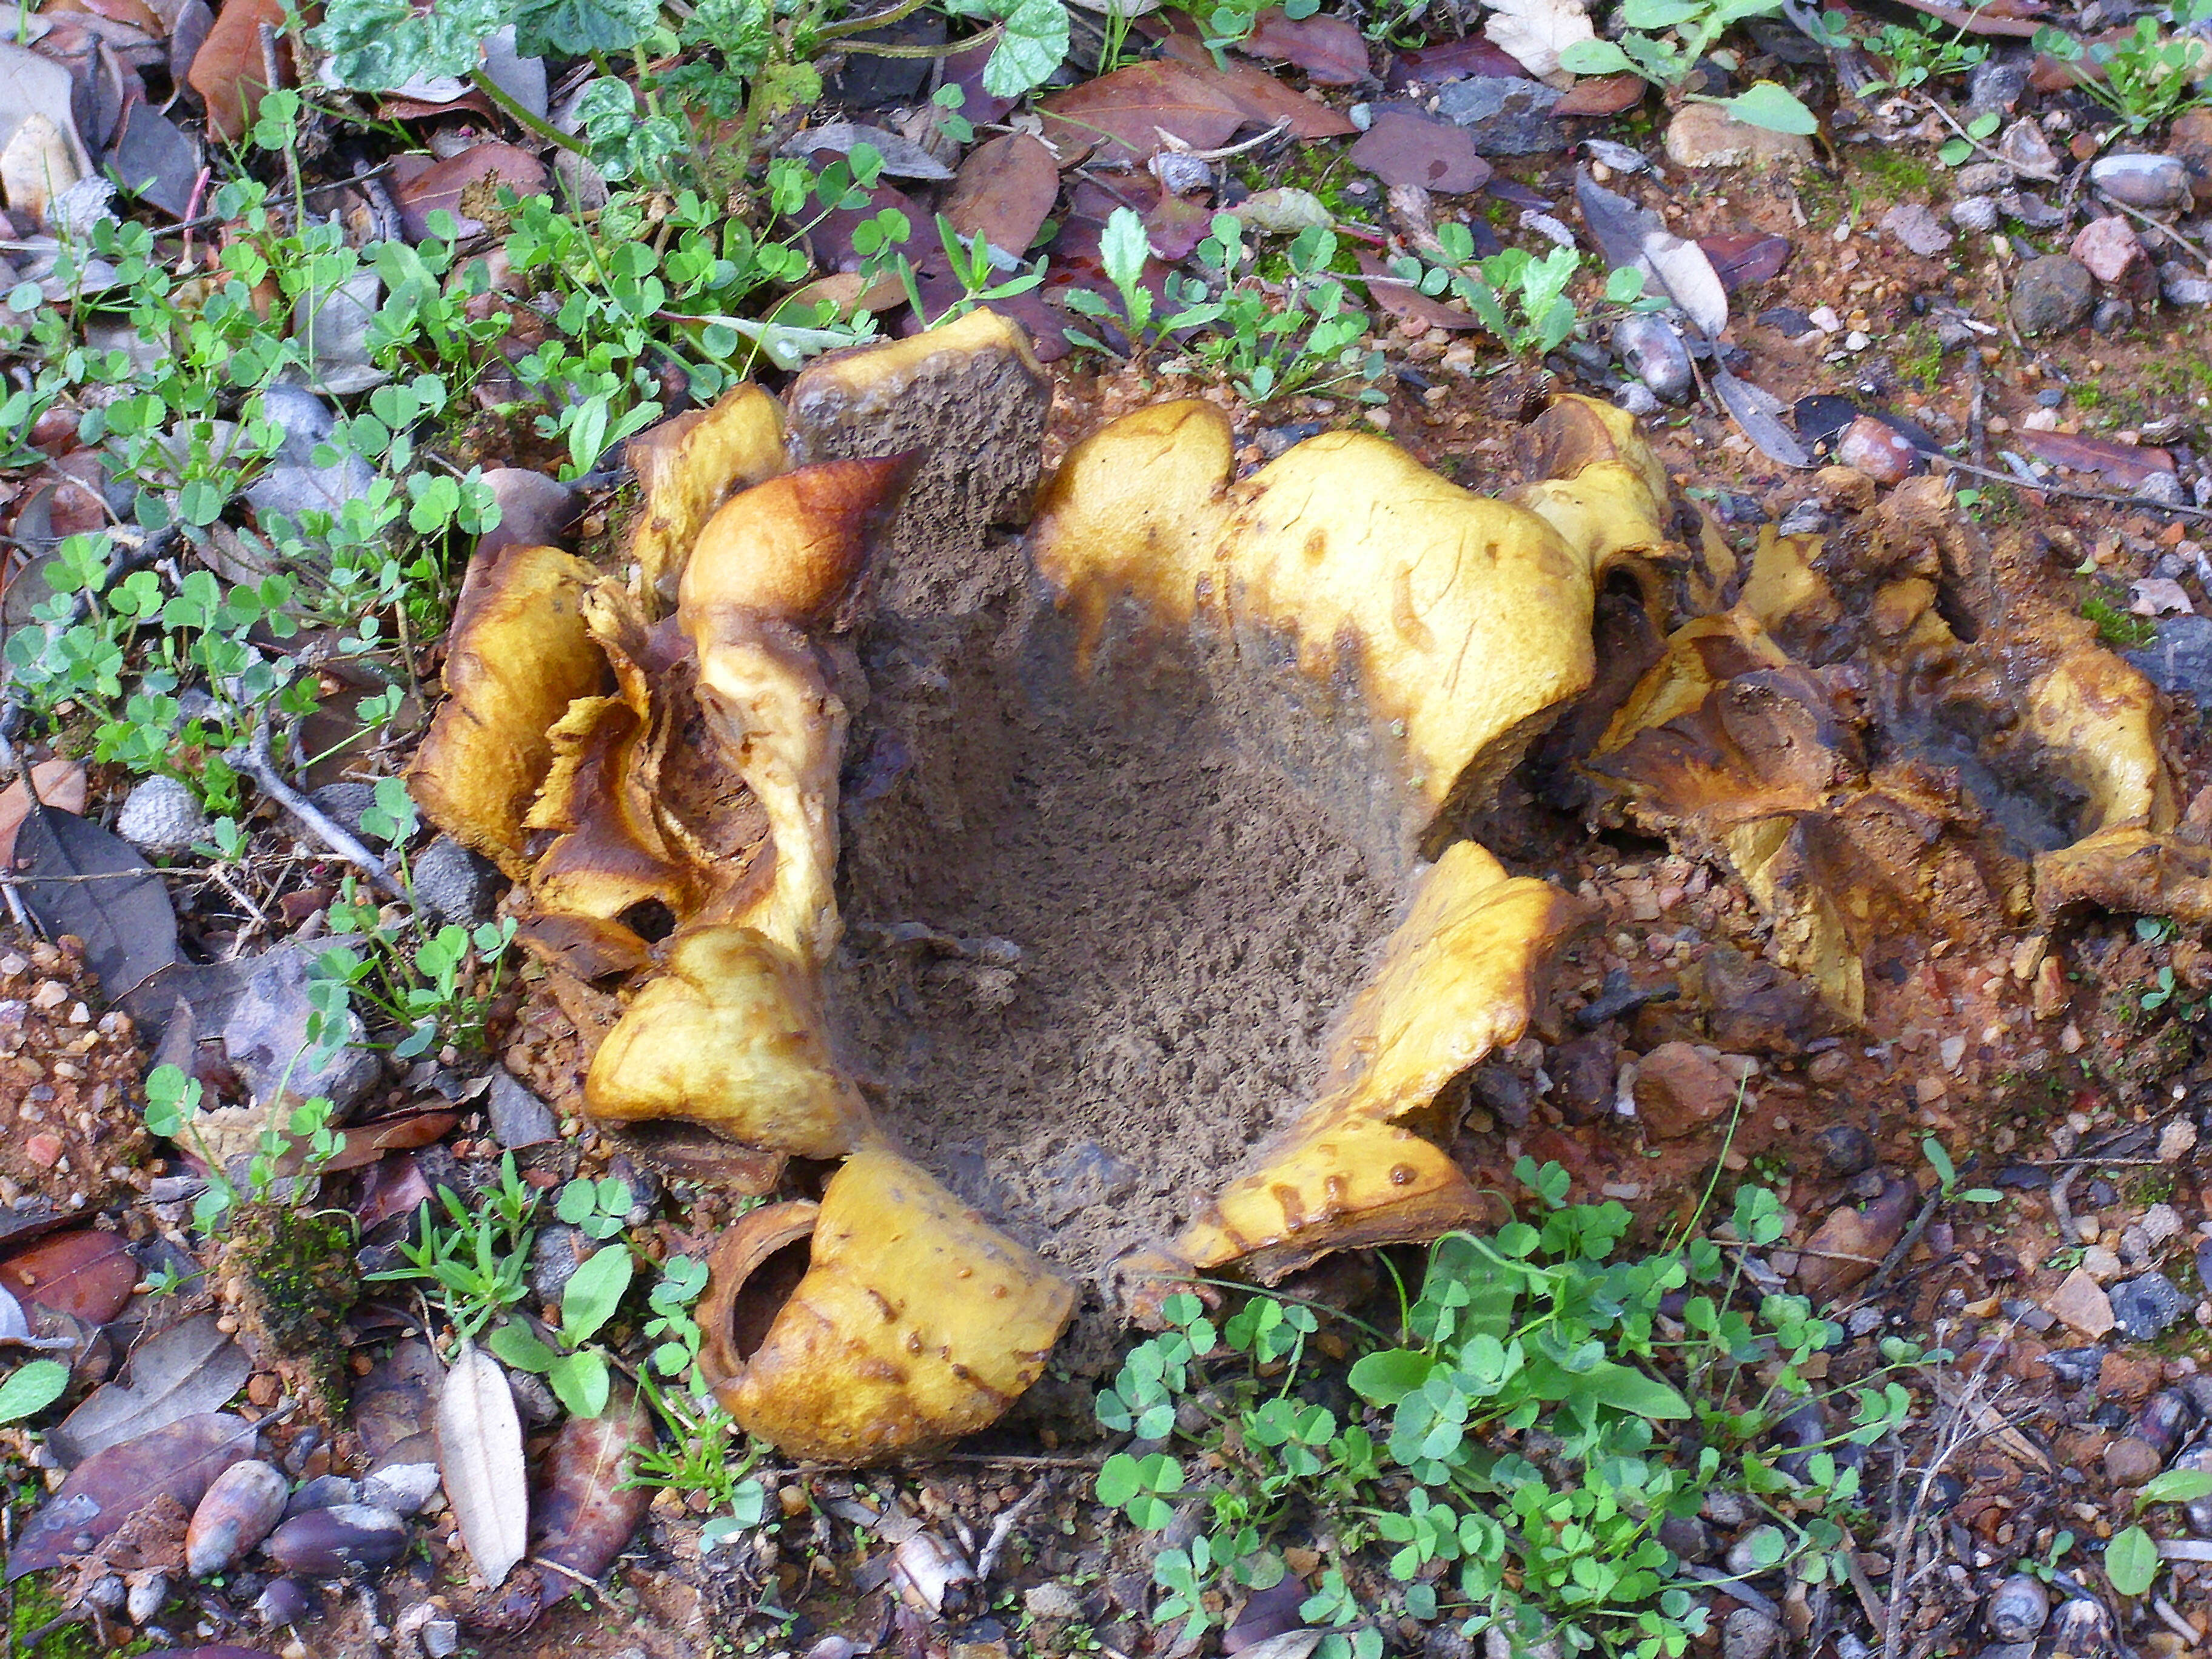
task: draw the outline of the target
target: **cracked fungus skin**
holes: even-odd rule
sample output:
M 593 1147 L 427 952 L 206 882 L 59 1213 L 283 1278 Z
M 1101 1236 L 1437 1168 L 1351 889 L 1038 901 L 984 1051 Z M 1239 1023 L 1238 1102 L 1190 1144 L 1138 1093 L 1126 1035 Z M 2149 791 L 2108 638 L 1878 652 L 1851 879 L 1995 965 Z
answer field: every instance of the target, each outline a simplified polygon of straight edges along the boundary
M 582 1099 L 605 1132 L 743 1192 L 774 1192 L 795 1158 L 822 1193 L 750 1212 L 717 1245 L 708 1304 L 713 1377 L 737 1419 L 791 1454 L 860 1462 L 945 1442 L 989 1423 L 1038 1377 L 1085 1285 L 1146 1289 L 1203 1268 L 1273 1280 L 1336 1249 L 1427 1239 L 1477 1218 L 1479 1197 L 1448 1156 L 1455 1079 L 1526 1029 L 1578 906 L 1544 882 L 1512 876 L 1457 825 L 1593 679 L 1592 611 L 1602 589 L 1659 628 L 1662 580 L 1703 592 L 1729 574 L 1668 538 L 1663 476 L 1618 410 L 1565 398 L 1531 433 L 1539 481 L 1504 501 L 1461 491 L 1377 438 L 1319 437 L 1238 483 L 1225 420 L 1203 404 L 1143 410 L 1082 443 L 1037 495 L 1048 385 L 1013 327 L 981 311 L 933 334 L 817 364 L 778 403 L 748 387 L 642 445 L 646 503 L 623 571 L 596 573 L 549 549 L 500 553 L 453 645 L 458 676 L 414 783 L 434 817 L 499 848 L 521 883 L 522 937 L 594 1054 Z M 507 745 L 495 789 L 471 788 L 469 759 Z

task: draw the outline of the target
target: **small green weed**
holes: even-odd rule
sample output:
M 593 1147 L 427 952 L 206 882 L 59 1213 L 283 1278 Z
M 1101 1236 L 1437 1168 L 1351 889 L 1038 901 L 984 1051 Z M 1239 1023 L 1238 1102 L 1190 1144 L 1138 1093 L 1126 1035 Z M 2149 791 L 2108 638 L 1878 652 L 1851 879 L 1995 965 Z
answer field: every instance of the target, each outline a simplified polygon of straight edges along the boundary
M 2113 648 L 2137 648 L 2149 644 L 2158 637 L 2155 621 L 2129 612 L 2104 594 L 2093 592 L 2083 599 L 2081 608 L 2082 617 L 2095 625 L 2100 642 Z
M 1774 15 L 1782 9 L 1782 0 L 1621 0 L 1619 41 L 1600 39 L 1571 43 L 1559 53 L 1562 66 L 1577 75 L 1634 74 L 1665 91 L 1679 88 L 1730 27 L 1750 19 Z M 1796 96 L 1773 82 L 1759 81 L 1741 94 L 1724 99 L 1693 97 L 1692 101 L 1717 103 L 1739 121 L 1787 133 L 1809 134 L 1818 131 L 1818 120 Z
M 1859 1476 L 1838 1447 L 1872 1443 L 1903 1421 L 1910 1398 L 1879 1371 L 1850 1392 L 1850 1424 L 1788 1467 L 1764 1448 L 1776 1425 L 1819 1393 L 1800 1368 L 1836 1334 L 1801 1297 L 1749 1292 L 1742 1251 L 1773 1244 L 1784 1226 L 1771 1192 L 1745 1186 L 1722 1237 L 1691 1238 L 1648 1256 L 1618 1259 L 1632 1218 L 1620 1204 L 1567 1206 L 1565 1171 L 1523 1158 L 1517 1175 L 1536 1194 L 1540 1219 L 1440 1240 L 1395 1336 L 1371 1329 L 1347 1379 L 1382 1431 L 1337 1416 L 1301 1364 L 1318 1324 L 1310 1309 L 1257 1294 L 1218 1322 L 1189 1294 L 1167 1299 L 1165 1334 L 1134 1348 L 1097 1405 L 1102 1422 L 1164 1447 L 1116 1454 L 1100 1469 L 1098 1495 L 1141 1528 L 1159 1531 L 1194 1510 L 1200 1524 L 1188 1544 L 1157 1553 L 1153 1577 L 1167 1595 L 1155 1615 L 1194 1641 L 1218 1618 L 1215 1592 L 1278 1583 L 1286 1569 L 1273 1540 L 1295 1511 L 1334 1553 L 1301 1616 L 1333 1630 L 1320 1652 L 1352 1659 L 1381 1652 L 1376 1611 L 1498 1632 L 1509 1644 L 1656 1658 L 1685 1653 L 1705 1620 L 1695 1585 L 1656 1534 L 1668 1516 L 1692 1516 L 1715 1489 L 1747 1496 L 1763 1516 L 1750 1538 L 1763 1567 L 1785 1563 L 1812 1583 L 1841 1577 Z M 1351 1556 L 1372 1547 L 1401 1588 L 1388 1608 L 1358 1607 L 1346 1588 Z M 1884 1352 L 1889 1369 L 1937 1357 L 1893 1342 Z
M 1204 330 L 1188 348 L 1199 361 L 1228 377 L 1242 396 L 1256 404 L 1297 391 L 1324 391 L 1353 380 L 1370 386 L 1382 371 L 1379 354 L 1358 349 L 1368 319 L 1351 304 L 1343 282 L 1330 271 L 1339 251 L 1334 233 L 1315 226 L 1301 230 L 1288 244 L 1285 281 L 1270 284 L 1257 277 L 1241 222 L 1230 214 L 1218 214 L 1195 252 L 1203 276 L 1169 278 L 1164 286 L 1170 308 L 1162 310 L 1142 279 L 1150 246 L 1141 218 L 1129 209 L 1115 209 L 1101 239 L 1101 262 L 1115 290 L 1120 305 L 1081 290 L 1069 295 L 1071 309 L 1117 325 L 1134 351 L 1188 331 Z M 1070 335 L 1079 343 L 1102 351 L 1109 349 L 1096 337 Z
M 2076 69 L 2076 88 L 2112 113 L 2132 133 L 2140 133 L 2185 110 L 2212 100 L 2203 82 L 2212 42 L 2192 32 L 2194 26 L 2212 18 L 2212 0 L 2178 0 L 2166 10 L 2173 32 L 2166 32 L 2155 10 L 2137 17 L 2130 31 L 2119 40 L 2084 42 L 2068 32 L 2049 27 L 2038 31 L 2032 43 L 2037 51 Z
M 1966 74 L 1988 57 L 1987 44 L 1969 39 L 1962 28 L 1948 28 L 1935 16 L 1920 16 L 1903 23 L 1887 23 L 1874 33 L 1856 37 L 1857 46 L 1886 65 L 1887 76 L 1863 87 L 1860 96 L 1869 97 L 1888 89 L 1923 90 L 1930 82 Z M 1828 12 L 1822 20 L 1832 38 L 1848 42 L 1854 19 L 1847 13 Z

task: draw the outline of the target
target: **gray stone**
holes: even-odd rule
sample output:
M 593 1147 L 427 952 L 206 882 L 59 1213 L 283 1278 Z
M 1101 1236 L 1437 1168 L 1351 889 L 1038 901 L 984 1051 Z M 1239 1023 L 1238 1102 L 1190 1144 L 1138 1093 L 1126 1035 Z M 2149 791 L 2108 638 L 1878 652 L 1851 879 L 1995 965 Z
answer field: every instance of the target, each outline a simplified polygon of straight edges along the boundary
M 486 1096 L 486 1109 L 493 1135 L 502 1147 L 512 1150 L 548 1143 L 559 1139 L 557 1121 L 550 1108 L 533 1092 L 503 1069 L 494 1073 Z
M 2187 505 L 2187 495 L 2176 473 L 2161 471 L 2150 473 L 2138 481 L 2131 493 L 2138 499 L 2162 506 L 2179 507 Z
M 2212 617 L 2191 614 L 2160 618 L 2155 638 L 2148 646 L 2126 653 L 2128 659 L 2163 690 L 2191 696 L 2203 708 L 2212 708 Z
M 1952 204 L 1949 211 L 1952 221 L 1960 229 L 1972 233 L 1984 233 L 1995 229 L 2001 216 L 1997 202 L 1992 195 L 1978 194 L 1961 197 Z
M 1968 162 L 1957 169 L 1952 179 L 1953 185 L 1961 196 L 1991 195 L 2008 186 L 2012 180 L 2012 170 L 2002 162 L 1991 161 Z
M 2091 318 L 2091 326 L 2094 331 L 2102 336 L 2109 336 L 2119 333 L 2133 325 L 2136 314 L 2135 307 L 2130 301 L 2116 295 L 2109 295 L 2099 301 Z
M 1662 319 L 1650 313 L 1632 313 L 1617 323 L 1611 335 L 1613 350 L 1626 368 L 1658 398 L 1670 403 L 1680 403 L 1689 396 L 1696 383 L 1690 356 L 1679 334 Z
M 188 786 L 171 777 L 156 776 L 146 779 L 131 790 L 118 815 L 115 831 L 122 839 L 153 857 L 173 856 L 187 852 L 206 831 L 207 820 L 199 803 Z
M 2192 197 L 2187 166 L 2177 157 L 2158 155 L 2130 154 L 2103 156 L 2090 166 L 2090 183 L 2116 200 L 2141 210 L 2154 210 L 2186 205 Z
M 2064 333 L 2080 326 L 2087 319 L 2095 301 L 2095 281 L 2086 268 L 2069 256 L 2049 253 L 2026 263 L 2015 279 L 2011 301 L 2012 319 L 2024 335 L 2040 336 Z
M 2160 268 L 2161 292 L 2167 303 L 2177 306 L 2204 306 L 2212 303 L 2212 279 L 2178 259 L 2162 263 Z
M 2012 191 L 2002 193 L 1998 199 L 2001 210 L 2030 229 L 2050 229 L 2062 227 L 2067 222 L 2068 214 L 2033 191 Z
M 1920 203 L 1899 203 L 1893 206 L 1881 220 L 1881 227 L 1912 253 L 1927 258 L 1936 258 L 1949 250 L 1954 239 L 1929 207 Z
M 1996 154 L 2018 173 L 2055 177 L 2059 159 L 2036 122 L 2030 118 L 2021 118 L 2006 127 L 1994 148 Z
M 371 1471 L 362 1482 L 362 1502 L 405 1516 L 418 1513 L 439 1488 L 441 1482 L 439 1466 L 434 1462 L 415 1462 L 387 1465 Z
M 1782 1626 L 1773 1619 L 1759 1608 L 1741 1607 L 1729 1613 L 1723 1624 L 1722 1636 L 1722 1659 L 1767 1659 L 1779 1649 L 1783 1635 Z
M 2123 1333 L 2138 1340 L 2148 1340 L 2161 1333 L 2189 1312 L 2193 1304 L 2163 1273 L 2153 1273 L 2116 1285 L 2109 1293 L 2113 1317 Z
M 1048 1581 L 1026 1589 L 1024 1595 L 1024 1609 L 1036 1618 L 1066 1620 L 1079 1618 L 1082 1613 L 1082 1601 L 1070 1587 L 1057 1581 Z
M 1614 398 L 1615 405 L 1634 416 L 1645 417 L 1656 413 L 1662 407 L 1660 401 L 1649 387 L 1638 381 L 1624 387 Z
M 446 921 L 471 925 L 489 920 L 502 881 L 495 866 L 449 837 L 441 836 L 411 863 L 412 892 L 417 904 Z
M 1438 92 L 1437 113 L 1471 132 L 1478 155 L 1513 155 L 1556 152 L 1567 147 L 1564 128 L 1549 113 L 1562 94 L 1559 91 L 1538 82 L 1516 76 L 1474 76 L 1451 83 Z
M 1976 66 L 1969 80 L 1967 109 L 1969 118 L 1991 112 L 2009 113 L 2027 91 L 2029 82 L 2030 67 L 2025 63 L 1990 58 Z
M 375 804 L 375 788 L 373 783 L 355 780 L 343 780 L 312 791 L 309 797 L 312 803 L 349 832 L 368 840 L 380 841 L 380 837 L 369 837 L 364 827 L 364 816 Z
M 329 1097 L 340 1118 L 373 1087 L 382 1073 L 378 1054 L 361 1046 L 366 1034 L 358 1016 L 349 1012 L 347 1042 L 333 1054 L 323 1058 L 308 1048 L 307 1024 L 311 1011 L 307 991 L 312 951 L 284 946 L 269 952 L 255 965 L 226 1022 L 222 1032 L 226 1058 L 248 1087 L 256 1107 L 266 1112 L 275 1103 L 280 1089 L 286 1098 L 297 1103 L 319 1096 Z

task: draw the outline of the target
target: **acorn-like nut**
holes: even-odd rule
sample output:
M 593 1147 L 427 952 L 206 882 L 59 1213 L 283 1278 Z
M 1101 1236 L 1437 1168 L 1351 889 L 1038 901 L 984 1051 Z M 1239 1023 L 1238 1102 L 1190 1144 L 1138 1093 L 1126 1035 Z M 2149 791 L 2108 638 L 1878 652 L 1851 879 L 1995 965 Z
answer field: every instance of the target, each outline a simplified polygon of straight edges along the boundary
M 270 1559 L 285 1571 L 318 1578 L 343 1577 L 356 1571 L 379 1569 L 398 1558 L 406 1548 L 410 1531 L 404 1519 L 388 1510 L 356 1503 L 300 1514 L 283 1522 L 268 1539 L 264 1549 Z
M 198 1578 L 226 1570 L 267 1537 L 283 1516 L 289 1483 L 276 1466 L 260 1460 L 247 1460 L 232 1465 L 216 1478 L 192 1514 L 185 1537 L 185 1566 L 191 1575 Z
M 1993 1639 L 2003 1644 L 2033 1642 L 2050 1618 L 2049 1594 L 2040 1581 L 2027 1574 L 2016 1574 L 2006 1579 L 1990 1597 L 1984 1611 L 1984 1625 Z
M 297 1579 L 289 1577 L 279 1577 L 270 1581 L 254 1604 L 253 1613 L 265 1626 L 295 1625 L 307 1617 L 311 1609 L 307 1590 Z

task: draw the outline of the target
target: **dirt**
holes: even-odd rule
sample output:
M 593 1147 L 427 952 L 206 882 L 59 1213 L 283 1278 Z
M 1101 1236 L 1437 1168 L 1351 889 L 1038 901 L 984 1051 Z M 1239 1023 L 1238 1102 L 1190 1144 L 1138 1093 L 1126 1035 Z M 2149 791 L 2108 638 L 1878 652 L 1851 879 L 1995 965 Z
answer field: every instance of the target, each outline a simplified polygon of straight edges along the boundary
M 1328 1024 L 1387 933 L 1399 895 L 1396 874 L 1349 841 L 1325 805 L 1291 786 L 1182 643 L 1137 639 L 1109 661 L 1077 666 L 1072 631 L 1031 579 L 965 616 L 894 619 L 860 641 L 872 699 L 854 721 L 844 817 L 842 891 L 847 936 L 833 975 L 834 1016 L 882 1113 L 958 1191 L 1085 1280 L 1096 1282 L 1116 1255 L 1172 1237 L 1256 1143 L 1313 1097 Z

